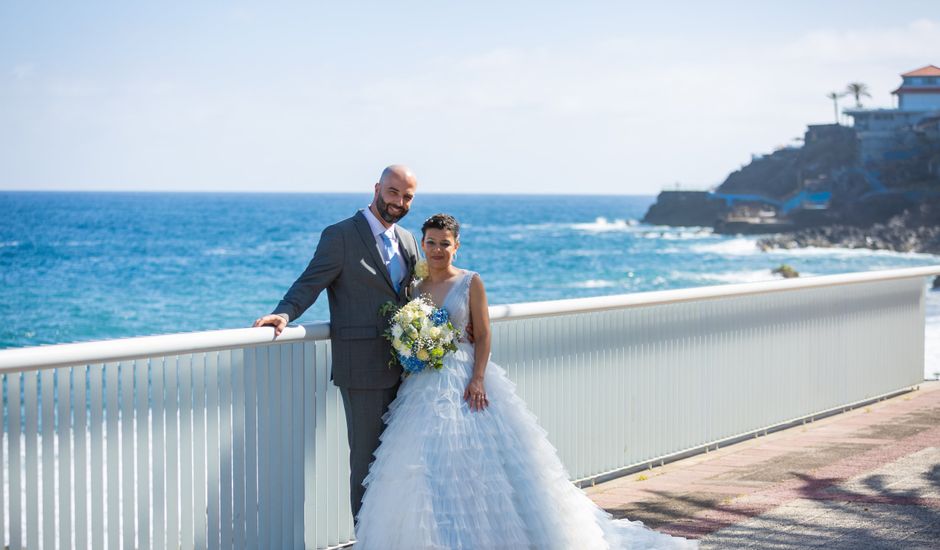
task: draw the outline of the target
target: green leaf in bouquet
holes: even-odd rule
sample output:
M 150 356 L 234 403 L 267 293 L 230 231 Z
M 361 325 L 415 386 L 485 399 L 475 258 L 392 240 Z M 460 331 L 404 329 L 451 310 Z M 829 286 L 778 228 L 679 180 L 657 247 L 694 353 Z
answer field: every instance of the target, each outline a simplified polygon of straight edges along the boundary
M 383 316 L 388 316 L 397 312 L 398 308 L 399 309 L 397 304 L 391 301 L 388 301 L 379 308 L 379 313 Z

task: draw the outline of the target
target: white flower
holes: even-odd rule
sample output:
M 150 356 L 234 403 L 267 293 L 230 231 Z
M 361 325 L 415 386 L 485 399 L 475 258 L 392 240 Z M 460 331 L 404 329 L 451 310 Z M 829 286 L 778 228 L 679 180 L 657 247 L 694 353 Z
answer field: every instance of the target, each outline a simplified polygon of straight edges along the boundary
M 428 270 L 428 265 L 426 260 L 422 259 L 415 264 L 414 270 L 414 277 L 417 279 L 423 279 L 427 277 L 429 273 Z
M 392 334 L 395 339 L 399 339 L 402 336 L 403 332 L 402 326 L 398 324 L 394 324 L 391 329 Z
M 440 327 L 434 326 L 429 329 L 429 336 L 434 339 L 437 339 L 441 337 L 442 333 L 442 331 Z

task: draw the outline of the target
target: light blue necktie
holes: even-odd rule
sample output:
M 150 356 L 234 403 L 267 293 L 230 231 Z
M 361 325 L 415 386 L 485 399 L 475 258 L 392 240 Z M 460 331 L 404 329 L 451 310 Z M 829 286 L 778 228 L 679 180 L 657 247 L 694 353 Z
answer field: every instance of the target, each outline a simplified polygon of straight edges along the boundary
M 403 274 L 403 272 L 400 261 L 396 261 L 396 256 L 398 256 L 398 252 L 393 244 L 387 233 L 382 232 L 381 235 L 385 248 L 387 260 L 387 266 L 393 286 L 397 294 Z

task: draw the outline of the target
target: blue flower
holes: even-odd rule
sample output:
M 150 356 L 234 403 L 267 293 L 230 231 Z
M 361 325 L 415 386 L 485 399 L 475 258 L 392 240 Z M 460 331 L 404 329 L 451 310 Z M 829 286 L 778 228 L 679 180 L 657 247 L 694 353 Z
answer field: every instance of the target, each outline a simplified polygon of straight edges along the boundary
M 438 308 L 433 311 L 430 316 L 430 319 L 434 325 L 438 326 L 446 324 L 449 320 L 449 315 L 446 309 Z
M 413 355 L 409 357 L 406 357 L 400 354 L 399 355 L 399 360 L 403 368 L 406 372 L 413 373 L 417 373 L 421 371 L 425 368 L 426 364 Z

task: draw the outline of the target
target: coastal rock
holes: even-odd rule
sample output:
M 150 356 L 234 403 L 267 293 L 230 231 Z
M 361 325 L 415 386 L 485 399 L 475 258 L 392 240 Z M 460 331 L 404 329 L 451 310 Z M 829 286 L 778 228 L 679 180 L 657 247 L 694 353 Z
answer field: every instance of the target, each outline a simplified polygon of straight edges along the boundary
M 655 204 L 650 207 L 642 221 L 647 224 L 658 225 L 683 226 L 714 226 L 727 209 L 722 201 L 712 199 L 706 191 L 665 191 L 660 193 Z
M 904 251 L 931 252 L 937 250 L 936 233 L 932 228 L 940 225 L 940 209 L 935 205 L 940 198 L 940 112 L 918 114 L 915 123 L 904 122 L 911 113 L 894 110 L 876 113 L 869 110 L 856 110 L 852 116 L 856 118 L 855 127 L 836 124 L 809 125 L 800 145 L 779 146 L 773 153 L 753 156 L 750 162 L 729 174 L 723 183 L 711 192 L 664 191 L 647 213 L 644 222 L 673 225 L 711 225 L 716 234 L 778 234 L 761 246 L 789 248 L 801 246 L 845 246 Z M 828 228 L 816 233 L 808 228 Z M 869 125 L 872 120 L 879 121 L 876 128 Z
M 940 254 L 940 223 L 934 222 L 933 217 L 940 209 L 922 208 L 915 212 L 907 211 L 883 224 L 875 224 L 865 228 L 848 225 L 836 225 L 808 228 L 789 233 L 775 235 L 758 240 L 757 246 L 763 251 L 774 249 L 787 249 L 811 247 L 867 248 L 865 249 Z
M 771 272 L 776 275 L 780 275 L 784 278 L 795 278 L 799 277 L 799 273 L 795 269 L 790 266 L 786 264 L 782 264 L 777 268 L 773 269 Z

